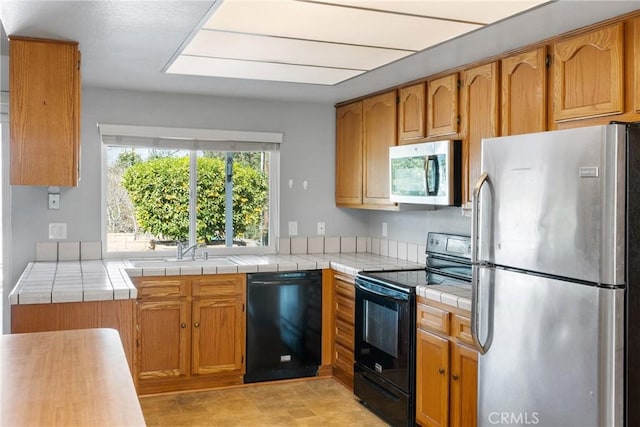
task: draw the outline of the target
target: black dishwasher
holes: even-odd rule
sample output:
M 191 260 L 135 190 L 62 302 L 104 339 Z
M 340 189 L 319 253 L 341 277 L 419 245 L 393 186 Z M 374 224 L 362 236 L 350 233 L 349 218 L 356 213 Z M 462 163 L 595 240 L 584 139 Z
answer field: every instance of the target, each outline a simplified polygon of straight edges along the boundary
M 245 383 L 302 377 L 316 376 L 321 360 L 322 309 L 322 275 L 320 270 L 264 273 L 247 273 L 247 319 L 246 342 L 246 373 L 244 377 Z

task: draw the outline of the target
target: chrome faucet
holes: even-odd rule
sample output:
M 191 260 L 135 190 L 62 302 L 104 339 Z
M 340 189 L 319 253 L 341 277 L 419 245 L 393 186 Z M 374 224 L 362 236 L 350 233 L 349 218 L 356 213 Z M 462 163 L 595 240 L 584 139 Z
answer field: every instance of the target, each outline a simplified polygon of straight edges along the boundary
M 189 253 L 189 251 L 192 251 L 191 255 L 191 259 L 195 261 L 196 253 L 196 248 L 198 247 L 198 243 L 190 246 L 185 249 L 184 248 L 183 244 L 181 242 L 177 242 L 176 253 L 176 257 L 178 260 L 182 260 L 184 256 L 184 255 Z

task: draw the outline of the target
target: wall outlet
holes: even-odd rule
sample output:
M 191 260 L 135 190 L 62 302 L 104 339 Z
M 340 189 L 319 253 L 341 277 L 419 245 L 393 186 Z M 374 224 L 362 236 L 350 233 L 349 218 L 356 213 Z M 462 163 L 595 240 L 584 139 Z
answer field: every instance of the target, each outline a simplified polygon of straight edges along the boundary
M 67 238 L 67 223 L 49 223 L 49 239 L 56 240 L 62 240 Z
M 382 224 L 382 237 L 387 237 L 387 224 L 388 223 L 384 222 Z
M 297 221 L 289 221 L 288 224 L 288 232 L 289 236 L 297 236 L 298 232 L 298 225 Z
M 320 235 L 324 235 L 325 233 L 325 222 L 318 222 L 317 225 L 317 234 Z

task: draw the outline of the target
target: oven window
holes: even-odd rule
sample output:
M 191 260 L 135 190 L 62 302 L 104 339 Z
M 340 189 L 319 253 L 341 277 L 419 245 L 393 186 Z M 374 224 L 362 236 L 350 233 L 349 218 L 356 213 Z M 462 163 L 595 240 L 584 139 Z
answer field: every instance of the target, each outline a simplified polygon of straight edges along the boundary
M 364 300 L 364 330 L 363 337 L 364 341 L 393 356 L 398 357 L 398 319 L 397 312 L 393 310 L 375 303 L 369 300 Z

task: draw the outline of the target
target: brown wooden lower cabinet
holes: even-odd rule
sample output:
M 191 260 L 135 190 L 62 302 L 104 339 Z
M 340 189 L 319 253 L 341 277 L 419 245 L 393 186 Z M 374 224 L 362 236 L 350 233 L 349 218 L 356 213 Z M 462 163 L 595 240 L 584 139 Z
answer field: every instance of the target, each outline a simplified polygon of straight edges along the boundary
M 136 342 L 136 361 L 135 368 L 139 394 L 144 394 L 242 384 L 245 370 L 244 358 L 245 350 L 245 312 L 246 278 L 244 274 L 222 274 L 213 276 L 183 277 L 159 277 L 139 278 L 135 280 L 140 296 L 137 303 Z
M 449 426 L 457 426 L 472 427 L 477 425 L 477 352 L 470 347 L 469 322 L 468 314 L 463 312 L 450 312 L 445 306 L 433 307 L 425 304 L 426 300 L 419 299 L 417 307 L 416 360 L 416 422 L 424 427 Z
M 332 359 L 333 367 L 333 376 L 349 388 L 353 390 L 354 340 L 354 322 L 355 296 L 354 279 L 352 276 L 334 272 L 333 277 L 333 355 Z
M 109 328 L 116 329 L 119 333 L 131 372 L 134 372 L 134 336 L 132 328 L 135 310 L 135 301 L 130 299 L 121 300 L 94 301 L 44 304 L 20 304 L 11 306 L 11 334 L 39 332 L 99 328 Z

